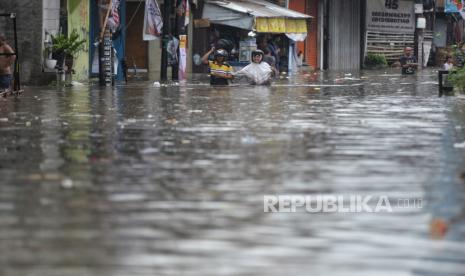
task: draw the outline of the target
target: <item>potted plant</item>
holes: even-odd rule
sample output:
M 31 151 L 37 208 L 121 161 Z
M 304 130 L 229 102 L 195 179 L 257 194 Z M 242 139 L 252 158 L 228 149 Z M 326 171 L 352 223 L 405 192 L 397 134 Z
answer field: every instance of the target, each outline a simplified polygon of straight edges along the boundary
M 43 54 L 44 60 L 44 66 L 48 69 L 53 69 L 56 67 L 57 61 L 57 60 L 52 58 L 53 50 L 52 43 L 48 32 L 46 32 L 46 35 L 44 43 L 45 46 L 44 51 L 44 56 Z
M 45 57 L 46 55 L 45 62 L 45 67 L 49 69 L 53 69 L 55 68 L 57 64 L 57 60 L 52 58 L 52 50 L 51 46 L 45 49 Z
M 66 65 L 68 70 L 72 70 L 74 59 L 79 51 L 83 50 L 85 45 L 86 41 L 85 39 L 80 39 L 79 35 L 75 29 L 68 36 L 61 34 L 55 36 L 51 35 L 52 41 L 52 48 L 54 53 L 54 57 L 58 60 L 58 64 L 64 67 Z

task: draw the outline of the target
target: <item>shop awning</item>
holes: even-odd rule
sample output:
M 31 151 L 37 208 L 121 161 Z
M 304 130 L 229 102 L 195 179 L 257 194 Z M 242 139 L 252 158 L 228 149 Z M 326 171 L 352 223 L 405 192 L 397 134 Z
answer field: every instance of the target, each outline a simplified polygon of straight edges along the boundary
M 212 23 L 226 25 L 248 30 L 254 30 L 260 33 L 275 33 L 298 34 L 307 34 L 307 21 L 311 16 L 294 11 L 262 0 L 236 0 L 232 1 L 214 0 L 207 0 L 204 6 L 202 18 L 207 19 Z

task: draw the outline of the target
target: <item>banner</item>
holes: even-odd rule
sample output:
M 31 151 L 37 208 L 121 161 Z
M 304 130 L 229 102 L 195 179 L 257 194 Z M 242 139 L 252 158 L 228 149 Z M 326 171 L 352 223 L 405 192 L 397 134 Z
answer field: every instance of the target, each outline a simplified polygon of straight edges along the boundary
M 465 9 L 464 0 L 446 0 L 446 2 L 444 12 L 447 13 L 460 13 L 463 19 L 465 19 Z
M 446 0 L 446 2 L 444 10 L 445 13 L 453 13 L 461 11 L 463 9 L 463 5 L 462 0 Z
M 367 8 L 366 13 L 366 27 L 367 31 L 371 31 L 387 33 L 414 33 L 415 29 L 414 0 L 366 0 L 366 4 Z
M 158 4 L 155 0 L 146 0 L 145 5 L 144 23 L 143 30 L 143 40 L 153 40 L 158 39 L 162 35 L 163 21 L 160 10 Z
M 424 41 L 423 44 L 423 58 L 424 56 L 423 63 L 423 67 L 427 67 L 427 65 L 431 51 L 432 45 L 432 41 Z
M 120 21 L 119 8 L 120 10 L 120 0 L 112 0 L 111 9 L 108 19 L 107 23 L 110 28 L 112 31 L 113 33 L 119 27 Z
M 259 17 L 255 19 L 255 27 L 257 32 L 262 33 L 307 33 L 307 21 L 304 19 L 277 18 L 269 18 Z
M 187 53 L 186 48 L 187 50 L 187 36 L 185 35 L 180 35 L 179 38 L 180 42 L 179 49 L 179 64 L 178 77 L 179 81 L 185 81 L 186 79 L 186 71 L 187 57 Z

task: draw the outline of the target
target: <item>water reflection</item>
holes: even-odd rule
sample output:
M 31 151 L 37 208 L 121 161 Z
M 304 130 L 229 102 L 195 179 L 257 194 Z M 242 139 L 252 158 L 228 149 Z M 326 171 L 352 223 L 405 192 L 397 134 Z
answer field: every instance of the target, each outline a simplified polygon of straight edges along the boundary
M 270 86 L 249 86 L 238 84 L 228 87 L 211 87 L 197 80 L 185 86 L 152 87 L 148 82 L 107 89 L 77 87 L 63 91 L 30 88 L 17 100 L 0 101 L 0 170 L 2 181 L 0 188 L 0 268 L 1 274 L 10 275 L 372 275 L 460 275 L 465 269 L 464 234 L 463 149 L 456 147 L 464 141 L 463 101 L 459 98 L 438 98 L 434 72 L 424 71 L 419 75 L 405 78 L 394 72 L 365 72 L 305 74 L 282 80 Z M 368 213 L 346 214 L 263 214 L 263 198 L 264 194 L 340 194 L 387 195 L 391 200 L 424 198 L 424 208 L 405 208 L 400 212 L 378 214 Z M 429 232 L 434 217 L 447 223 L 447 230 L 437 239 L 432 239 Z

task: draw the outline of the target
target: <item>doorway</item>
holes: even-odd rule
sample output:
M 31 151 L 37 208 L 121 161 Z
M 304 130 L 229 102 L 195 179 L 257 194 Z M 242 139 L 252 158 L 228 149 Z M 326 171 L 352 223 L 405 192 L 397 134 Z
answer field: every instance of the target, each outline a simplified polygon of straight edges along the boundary
M 148 71 L 148 42 L 143 40 L 142 35 L 144 21 L 145 1 L 129 1 L 125 4 L 127 5 L 126 27 L 126 59 L 128 70 L 128 76 L 134 76 L 134 74 L 143 73 L 146 75 Z
M 334 0 L 324 0 L 324 7 L 324 69 L 335 70 L 342 70 L 353 69 L 357 70 L 361 68 L 361 10 L 361 0 L 348 0 L 344 1 Z

